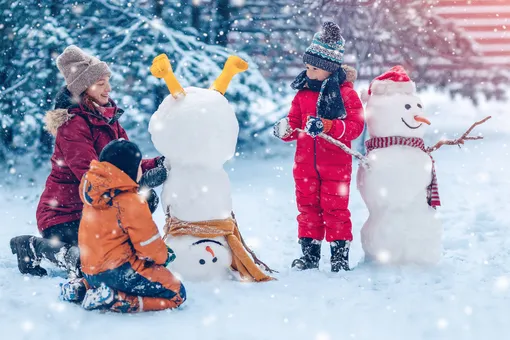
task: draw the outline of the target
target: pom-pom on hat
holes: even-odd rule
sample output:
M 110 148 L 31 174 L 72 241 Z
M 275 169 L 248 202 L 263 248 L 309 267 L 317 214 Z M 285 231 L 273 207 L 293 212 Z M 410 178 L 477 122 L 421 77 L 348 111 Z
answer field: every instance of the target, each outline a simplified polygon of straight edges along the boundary
M 311 45 L 306 50 L 303 56 L 303 62 L 332 73 L 338 70 L 341 66 L 343 62 L 344 50 L 345 41 L 340 32 L 340 27 L 333 22 L 324 22 L 321 32 L 315 33 Z

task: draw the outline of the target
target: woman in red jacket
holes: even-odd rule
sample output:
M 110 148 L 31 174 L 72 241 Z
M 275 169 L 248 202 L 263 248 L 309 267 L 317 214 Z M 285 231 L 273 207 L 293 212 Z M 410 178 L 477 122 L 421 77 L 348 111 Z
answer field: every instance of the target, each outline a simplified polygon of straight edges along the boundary
M 36 214 L 38 228 L 43 238 L 27 235 L 15 237 L 10 242 L 12 253 L 17 254 L 19 271 L 40 276 L 46 275 L 46 270 L 39 266 L 40 260 L 44 257 L 73 274 L 79 276 L 78 228 L 83 206 L 79 196 L 79 186 L 81 178 L 88 170 L 92 160 L 97 160 L 101 151 L 110 141 L 122 138 L 128 140 L 127 134 L 118 121 L 123 112 L 108 95 L 111 90 L 109 82 L 111 73 L 107 64 L 94 57 L 88 55 L 76 46 L 70 45 L 57 59 L 57 66 L 65 78 L 66 84 L 57 94 L 55 101 L 55 109 L 46 113 L 46 127 L 55 137 L 54 151 L 51 158 L 52 168 L 39 202 Z M 142 160 L 143 171 L 157 177 L 160 185 L 166 178 L 166 172 L 161 158 Z M 152 191 L 152 198 L 157 200 L 157 196 Z
M 324 238 L 331 243 L 331 271 L 336 272 L 349 269 L 348 257 L 350 241 L 352 241 L 352 226 L 348 209 L 349 191 L 352 168 L 352 158 L 338 147 L 321 138 L 316 138 L 320 133 L 324 133 L 340 141 L 350 147 L 351 142 L 360 135 L 364 126 L 362 103 L 352 86 L 357 73 L 353 69 L 343 65 L 344 40 L 340 33 L 340 28 L 334 23 L 326 21 L 321 32 L 315 34 L 312 43 L 307 49 L 303 57 L 306 68 L 293 82 L 292 87 L 299 90 L 294 99 L 288 117 L 281 120 L 275 125 L 274 134 L 285 141 L 297 140 L 297 146 L 293 173 L 295 181 L 298 212 L 298 235 L 304 256 L 293 261 L 292 266 L 300 270 L 318 268 L 320 258 L 321 242 Z M 306 133 L 294 130 L 302 128 Z

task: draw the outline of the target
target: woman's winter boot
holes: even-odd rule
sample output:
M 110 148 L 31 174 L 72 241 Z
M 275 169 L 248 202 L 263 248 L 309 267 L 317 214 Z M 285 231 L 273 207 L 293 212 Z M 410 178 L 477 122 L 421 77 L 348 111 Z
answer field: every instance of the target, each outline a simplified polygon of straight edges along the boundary
M 36 254 L 34 246 L 34 242 L 35 236 L 28 235 L 24 235 L 15 237 L 10 240 L 10 244 L 11 250 L 13 254 L 17 255 L 17 259 L 19 271 L 23 274 L 28 274 L 36 276 L 43 276 L 47 275 L 47 271 L 39 265 L 42 258 Z

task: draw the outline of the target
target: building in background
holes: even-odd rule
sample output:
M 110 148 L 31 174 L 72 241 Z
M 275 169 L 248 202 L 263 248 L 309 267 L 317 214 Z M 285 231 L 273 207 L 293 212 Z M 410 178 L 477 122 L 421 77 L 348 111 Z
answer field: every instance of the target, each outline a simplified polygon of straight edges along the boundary
M 476 50 L 482 55 L 474 59 L 484 65 L 491 66 L 510 67 L 510 0 L 440 0 L 433 10 L 436 14 L 445 20 L 451 21 L 464 32 L 469 38 L 473 39 Z

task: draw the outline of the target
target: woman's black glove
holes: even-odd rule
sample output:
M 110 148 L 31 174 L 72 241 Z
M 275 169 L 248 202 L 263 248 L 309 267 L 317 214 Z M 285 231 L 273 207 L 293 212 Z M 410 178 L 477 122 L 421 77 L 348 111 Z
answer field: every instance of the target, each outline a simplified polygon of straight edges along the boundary
M 157 166 L 156 167 L 145 172 L 142 176 L 139 183 L 140 187 L 150 188 L 154 188 L 159 186 L 164 183 L 168 176 L 168 171 L 164 165 L 164 157 L 160 157 L 156 162 Z

